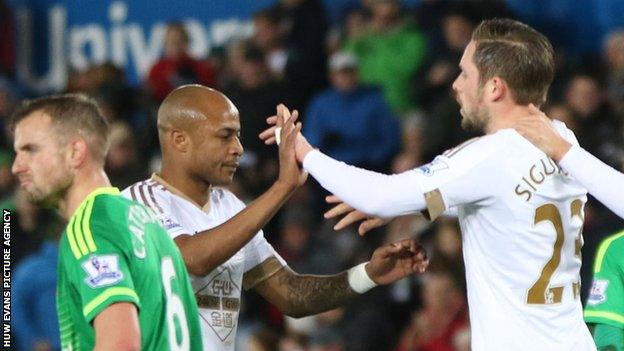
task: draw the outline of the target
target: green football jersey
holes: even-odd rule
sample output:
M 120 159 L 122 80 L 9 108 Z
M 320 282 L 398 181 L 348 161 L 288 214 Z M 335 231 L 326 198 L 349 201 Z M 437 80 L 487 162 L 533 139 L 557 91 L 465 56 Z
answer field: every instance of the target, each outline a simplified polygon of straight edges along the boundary
M 598 250 L 594 266 L 594 274 L 591 288 L 584 314 L 586 322 L 610 325 L 615 327 L 624 328 L 624 231 L 609 237 L 603 241 Z
M 119 190 L 115 188 L 99 188 L 90 194 L 71 217 L 60 241 L 57 295 L 57 303 L 62 350 L 92 350 L 95 342 L 95 331 L 92 324 L 95 317 L 110 305 L 117 302 L 131 302 L 138 308 L 142 350 L 202 350 L 202 345 L 196 300 L 180 252 L 150 210 L 119 195 Z M 119 328 L 125 328 L 125 323 L 120 321 Z

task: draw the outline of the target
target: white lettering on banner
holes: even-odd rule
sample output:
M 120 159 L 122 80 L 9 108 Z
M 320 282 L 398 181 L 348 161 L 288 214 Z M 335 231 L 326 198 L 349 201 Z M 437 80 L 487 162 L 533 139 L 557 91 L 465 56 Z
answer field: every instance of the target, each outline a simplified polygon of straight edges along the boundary
M 150 27 L 131 21 L 132 15 L 128 10 L 127 1 L 114 1 L 108 6 L 108 23 L 85 23 L 69 26 L 67 18 L 67 8 L 63 5 L 51 6 L 48 12 L 48 60 L 49 66 L 46 73 L 39 76 L 33 70 L 35 57 L 42 54 L 34 48 L 34 27 L 31 10 L 24 6 L 16 9 L 16 27 L 21 29 L 16 33 L 17 57 L 16 64 L 18 80 L 38 92 L 46 92 L 52 90 L 61 90 L 65 85 L 67 74 L 66 61 L 74 68 L 83 69 L 93 64 L 110 61 L 127 69 L 132 68 L 138 79 L 143 79 L 162 52 L 166 21 L 154 22 Z M 192 56 L 202 58 L 208 55 L 212 47 L 221 46 L 236 38 L 248 37 L 252 31 L 251 21 L 234 18 L 223 20 L 216 20 L 206 23 L 196 18 L 186 17 L 183 22 L 189 33 L 190 41 L 189 49 Z

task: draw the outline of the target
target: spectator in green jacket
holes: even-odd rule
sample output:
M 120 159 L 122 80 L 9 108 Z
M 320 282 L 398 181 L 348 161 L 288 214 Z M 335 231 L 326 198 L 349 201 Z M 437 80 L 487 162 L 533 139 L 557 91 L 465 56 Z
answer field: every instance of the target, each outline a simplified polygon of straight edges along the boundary
M 420 67 L 426 52 L 426 40 L 414 23 L 401 15 L 401 7 L 398 0 L 374 0 L 369 3 L 372 16 L 368 33 L 358 38 L 350 40 L 345 43 L 345 49 L 354 53 L 358 58 L 360 65 L 360 72 L 363 83 L 381 85 L 385 98 L 396 113 L 402 115 L 417 108 L 411 90 L 411 80 L 413 76 Z

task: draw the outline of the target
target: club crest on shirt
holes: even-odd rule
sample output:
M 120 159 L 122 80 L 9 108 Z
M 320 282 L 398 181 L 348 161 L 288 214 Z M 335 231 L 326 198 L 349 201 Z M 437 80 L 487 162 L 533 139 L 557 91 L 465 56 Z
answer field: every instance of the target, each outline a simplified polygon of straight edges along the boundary
M 178 223 L 174 222 L 171 218 L 165 218 L 161 217 L 160 220 L 161 225 L 167 230 L 169 230 L 175 228 L 181 227 Z
M 82 266 L 88 275 L 85 279 L 85 283 L 92 288 L 97 288 L 114 284 L 122 280 L 123 278 L 123 274 L 119 268 L 118 256 L 113 254 L 109 255 L 94 255 L 82 263 Z
M 233 274 L 227 267 L 223 267 L 220 272 L 216 273 L 208 283 L 203 285 L 202 289 L 196 293 L 200 315 L 203 319 L 222 342 L 226 342 L 235 330 L 237 323 L 240 306 L 240 299 L 241 289 L 235 282 Z
M 592 305 L 596 305 L 604 302 L 607 300 L 606 291 L 609 284 L 609 280 L 594 279 L 592 285 L 587 302 L 588 304 Z
M 445 170 L 449 168 L 448 164 L 439 158 L 436 158 L 431 162 L 422 166 L 418 167 L 418 168 L 423 174 L 427 176 L 431 176 L 435 173 L 439 171 Z

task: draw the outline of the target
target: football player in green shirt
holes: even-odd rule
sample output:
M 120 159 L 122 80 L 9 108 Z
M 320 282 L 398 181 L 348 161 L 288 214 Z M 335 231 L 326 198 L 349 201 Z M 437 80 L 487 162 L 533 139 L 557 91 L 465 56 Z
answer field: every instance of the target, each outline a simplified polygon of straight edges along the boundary
M 594 340 L 599 351 L 624 351 L 624 231 L 605 239 L 600 246 L 595 260 L 593 281 L 584 314 L 586 323 L 595 324 L 594 331 Z
M 107 146 L 108 125 L 93 101 L 81 95 L 58 95 L 24 102 L 13 116 L 15 159 L 12 170 L 32 202 L 56 207 L 69 222 L 60 242 L 58 274 L 57 300 L 62 350 L 201 350 L 202 346 L 196 301 L 178 249 L 156 220 L 151 210 L 120 196 L 118 190 L 112 187 L 103 169 Z

